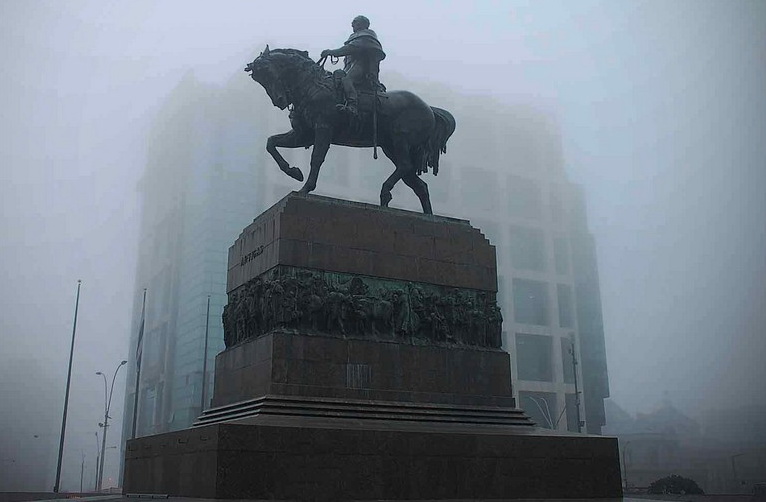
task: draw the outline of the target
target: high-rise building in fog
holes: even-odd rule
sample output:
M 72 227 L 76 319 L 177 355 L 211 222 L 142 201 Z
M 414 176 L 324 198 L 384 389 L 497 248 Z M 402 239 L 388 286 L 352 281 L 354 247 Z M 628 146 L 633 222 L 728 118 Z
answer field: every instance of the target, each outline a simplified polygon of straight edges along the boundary
M 560 136 L 555 120 L 530 106 L 509 106 L 452 94 L 440 100 L 441 91 L 422 96 L 433 105 L 449 109 L 457 118 L 458 130 L 450 141 L 437 178 L 426 174 L 435 213 L 471 220 L 497 248 L 499 297 L 504 317 L 504 347 L 511 355 L 516 400 L 540 426 L 577 431 L 576 387 L 583 394 L 579 415 L 589 433 L 599 433 L 604 420 L 603 399 L 609 395 L 597 271 L 593 239 L 588 232 L 582 190 L 568 181 L 564 172 Z M 141 182 L 142 212 L 131 349 L 135 353 L 143 287 L 148 288 L 146 321 L 138 417 L 138 436 L 188 427 L 201 410 L 204 335 L 207 322 L 209 337 L 207 357 L 206 400 L 211 396 L 214 356 L 223 349 L 221 314 L 225 299 L 227 249 L 247 223 L 300 184 L 282 173 L 265 151 L 265 136 L 290 129 L 285 114 L 273 108 L 260 87 L 241 77 L 223 88 L 204 85 L 187 76 L 169 98 L 158 115 L 152 134 L 145 175 Z M 373 162 L 371 149 L 355 149 L 333 146 L 324 163 L 316 194 L 377 203 L 380 186 L 394 168 L 386 158 Z M 131 361 L 127 387 L 123 437 L 130 437 L 134 399 L 135 361 Z M 420 211 L 419 201 L 402 182 L 395 188 L 392 206 Z M 308 156 L 304 150 L 282 150 L 287 160 L 307 172 Z M 208 294 L 211 299 L 210 315 L 206 317 Z
M 225 90 L 200 83 L 190 74 L 185 77 L 162 106 L 153 125 L 145 170 L 139 186 L 142 210 L 139 236 L 130 359 L 123 425 L 123 438 L 129 438 L 132 432 L 136 368 L 135 359 L 144 287 L 147 291 L 140 388 L 137 419 L 137 436 L 149 435 L 188 427 L 201 410 L 205 333 L 208 332 L 206 394 L 209 401 L 214 357 L 223 347 L 221 312 L 226 300 L 225 287 L 228 244 L 252 218 L 256 210 L 253 191 L 256 182 L 255 151 L 262 148 L 251 136 L 251 127 L 259 120 L 236 109 L 237 87 L 231 86 Z M 207 313 L 208 296 L 210 300 L 209 317 Z
M 584 196 L 581 188 L 568 181 L 564 169 L 560 131 L 554 116 L 529 105 L 508 106 L 479 98 L 459 101 L 464 104 L 455 113 L 462 136 L 453 139 L 431 191 L 436 212 L 445 207 L 450 215 L 468 219 L 485 234 L 497 248 L 499 301 L 503 312 L 504 348 L 511 354 L 514 391 L 518 403 L 540 426 L 599 434 L 604 423 L 604 400 L 609 394 L 598 275 L 593 239 L 588 230 Z M 578 416 L 577 391 L 581 392 Z M 578 420 L 585 423 L 579 429 Z

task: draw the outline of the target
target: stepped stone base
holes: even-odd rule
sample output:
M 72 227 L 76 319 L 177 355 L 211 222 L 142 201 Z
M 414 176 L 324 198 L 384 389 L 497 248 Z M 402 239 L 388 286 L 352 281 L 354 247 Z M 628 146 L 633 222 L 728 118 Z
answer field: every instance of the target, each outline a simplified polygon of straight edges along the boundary
M 124 482 L 125 493 L 161 493 L 176 496 L 240 499 L 297 500 L 371 500 L 567 498 L 601 498 L 621 496 L 617 444 L 615 439 L 593 436 L 544 434 L 542 430 L 530 427 L 426 422 L 405 423 L 387 420 L 271 415 L 257 417 L 252 424 L 223 423 L 129 441 Z
M 384 401 L 515 407 L 511 389 L 510 357 L 506 352 L 499 350 L 420 345 L 363 339 L 354 339 L 283 332 L 269 334 L 241 343 L 222 352 L 216 357 L 213 408 L 253 399 L 270 394 L 275 395 L 379 400 Z
M 575 498 L 614 497 L 621 495 L 617 442 L 614 438 L 563 434 L 536 427 L 511 398 L 509 354 L 497 350 L 463 349 L 286 333 L 272 333 L 225 350 L 217 357 L 214 407 L 204 411 L 191 429 L 128 441 L 124 479 L 124 493 L 154 493 L 205 498 L 321 500 Z
M 193 428 L 218 423 L 257 423 L 261 416 L 279 415 L 295 417 L 299 416 L 319 418 L 378 420 L 388 420 L 397 422 L 480 424 L 512 425 L 516 426 L 533 427 L 534 425 L 522 410 L 516 408 L 443 405 L 428 403 L 412 403 L 366 400 L 291 397 L 267 395 L 260 398 L 206 410 L 194 423 Z
M 230 248 L 227 290 L 231 295 L 225 323 L 227 349 L 216 357 L 214 400 L 190 429 L 131 440 L 127 442 L 123 488 L 125 492 L 208 498 L 289 500 L 356 500 L 601 498 L 621 496 L 619 457 L 616 438 L 558 433 L 536 427 L 513 400 L 509 355 L 499 349 L 499 338 L 486 336 L 500 326 L 487 321 L 497 290 L 494 248 L 469 222 L 293 193 L 257 218 Z M 278 267 L 341 274 L 377 287 L 397 287 L 397 304 L 381 295 L 377 300 L 398 306 L 381 319 L 386 332 L 339 329 L 322 314 L 313 319 L 319 328 L 309 331 L 306 304 L 296 311 L 296 300 L 305 295 L 307 282 L 274 275 Z M 337 281 L 321 282 L 351 304 L 365 295 Z M 426 311 L 426 300 L 417 303 L 419 287 L 435 309 L 446 309 L 441 323 Z M 411 312 L 421 312 L 420 320 L 440 329 L 416 331 Z M 342 311 L 325 308 L 326 313 L 342 318 Z M 285 288 L 276 287 L 274 280 L 284 280 Z M 488 308 L 481 324 L 481 308 Z

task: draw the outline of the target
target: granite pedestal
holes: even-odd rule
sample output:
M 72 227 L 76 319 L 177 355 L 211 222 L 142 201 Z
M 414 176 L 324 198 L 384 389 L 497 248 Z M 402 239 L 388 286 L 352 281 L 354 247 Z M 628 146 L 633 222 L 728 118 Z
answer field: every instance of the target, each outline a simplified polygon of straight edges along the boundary
M 500 317 L 496 305 L 496 268 L 494 248 L 469 222 L 320 197 L 291 194 L 249 224 L 230 249 L 227 287 L 229 303 L 223 317 L 227 349 L 217 356 L 212 407 L 204 411 L 190 429 L 128 441 L 123 488 L 126 493 L 155 493 L 208 498 L 362 500 L 557 498 L 617 497 L 621 495 L 617 442 L 614 438 L 558 433 L 536 427 L 513 402 L 509 357 L 499 346 Z

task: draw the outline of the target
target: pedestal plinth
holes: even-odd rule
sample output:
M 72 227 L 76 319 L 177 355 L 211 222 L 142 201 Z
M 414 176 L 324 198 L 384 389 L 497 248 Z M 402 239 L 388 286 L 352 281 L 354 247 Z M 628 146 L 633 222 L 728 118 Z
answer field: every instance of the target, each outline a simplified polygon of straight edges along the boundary
M 509 355 L 500 349 L 501 316 L 496 304 L 496 268 L 494 247 L 466 221 L 292 193 L 247 226 L 230 250 L 227 286 L 230 301 L 224 311 L 225 351 L 216 357 L 214 400 L 190 429 L 129 441 L 126 454 L 124 492 L 164 493 L 183 496 L 252 499 L 458 499 L 615 497 L 621 494 L 617 444 L 614 438 L 556 433 L 535 427 L 512 398 Z

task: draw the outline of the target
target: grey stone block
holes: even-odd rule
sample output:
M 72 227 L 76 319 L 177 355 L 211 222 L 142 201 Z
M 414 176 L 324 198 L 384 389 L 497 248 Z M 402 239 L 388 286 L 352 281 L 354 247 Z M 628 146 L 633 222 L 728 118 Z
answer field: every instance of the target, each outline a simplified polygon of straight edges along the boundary
M 467 221 L 396 210 L 320 197 L 291 194 L 253 221 L 242 233 L 229 251 L 229 268 L 227 276 L 227 291 L 232 291 L 254 277 L 278 265 L 286 265 L 349 273 L 357 273 L 398 280 L 420 280 L 425 277 L 435 284 L 457 287 L 484 287 L 487 283 L 466 282 L 465 275 L 456 276 L 453 264 L 477 264 L 495 268 L 491 246 Z M 415 260 L 404 260 L 405 255 Z
M 303 427 L 290 426 L 224 424 L 128 441 L 124 490 L 133 493 L 166 493 L 172 496 L 251 499 L 313 499 L 324 496 L 326 500 L 500 499 L 621 497 L 620 475 L 615 438 L 588 436 L 552 436 L 522 435 L 477 427 L 471 432 L 445 424 L 438 432 L 406 428 L 317 427 L 306 419 Z M 575 450 L 555 448 L 565 443 L 578 445 Z M 162 451 L 158 446 L 161 441 L 167 445 Z

